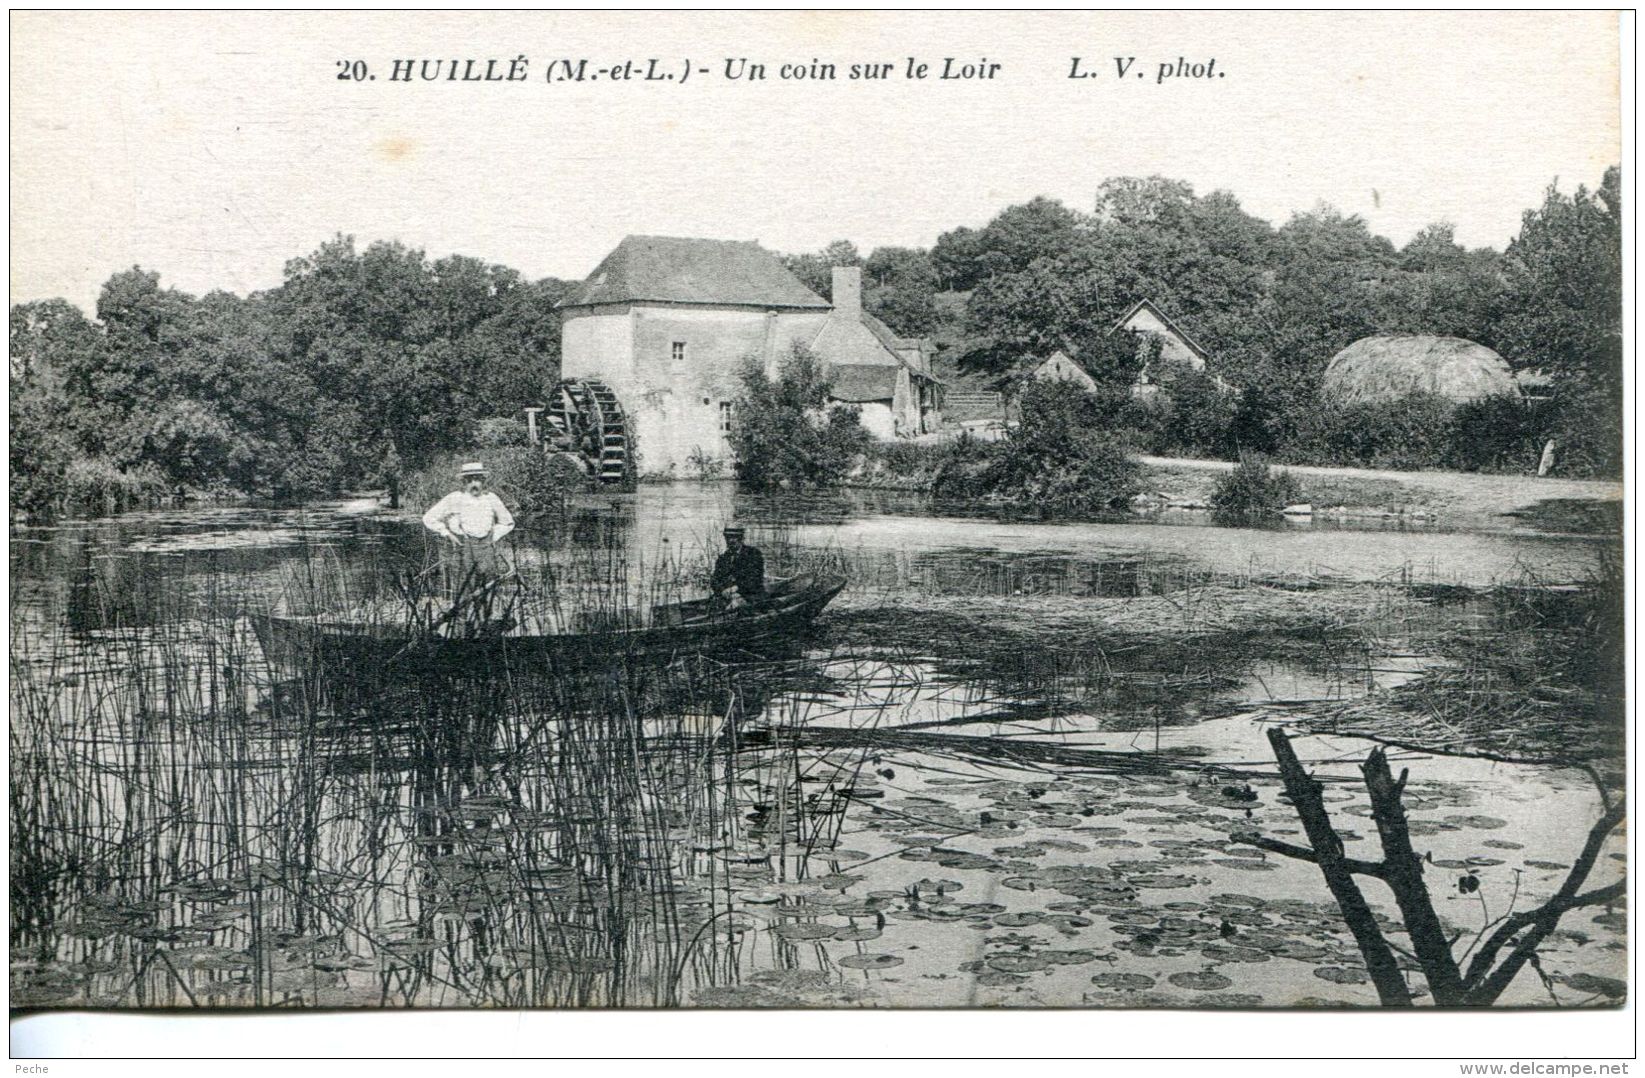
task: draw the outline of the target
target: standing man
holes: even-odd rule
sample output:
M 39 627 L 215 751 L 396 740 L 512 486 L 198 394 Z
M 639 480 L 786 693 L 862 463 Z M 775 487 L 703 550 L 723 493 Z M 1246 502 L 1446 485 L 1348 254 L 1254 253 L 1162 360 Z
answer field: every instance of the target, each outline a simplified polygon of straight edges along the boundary
M 763 556 L 759 550 L 745 544 L 745 528 L 730 524 L 723 531 L 727 549 L 717 558 L 711 580 L 711 589 L 717 597 L 727 602 L 728 608 L 735 609 L 763 595 L 765 591 Z
M 469 462 L 459 470 L 463 488 L 444 497 L 423 515 L 425 528 L 450 543 L 449 556 L 444 558 L 448 591 L 454 592 L 466 582 L 472 588 L 501 578 L 507 570 L 495 544 L 514 529 L 514 519 L 498 495 L 486 489 L 487 471 L 481 462 Z

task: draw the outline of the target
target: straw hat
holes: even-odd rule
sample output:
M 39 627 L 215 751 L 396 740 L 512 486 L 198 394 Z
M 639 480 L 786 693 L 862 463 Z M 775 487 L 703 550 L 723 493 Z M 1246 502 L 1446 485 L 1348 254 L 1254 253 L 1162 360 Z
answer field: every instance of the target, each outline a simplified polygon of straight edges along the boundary
M 486 466 L 480 462 L 469 462 L 462 465 L 460 469 L 460 478 L 466 479 L 472 476 L 485 477 L 488 473 Z

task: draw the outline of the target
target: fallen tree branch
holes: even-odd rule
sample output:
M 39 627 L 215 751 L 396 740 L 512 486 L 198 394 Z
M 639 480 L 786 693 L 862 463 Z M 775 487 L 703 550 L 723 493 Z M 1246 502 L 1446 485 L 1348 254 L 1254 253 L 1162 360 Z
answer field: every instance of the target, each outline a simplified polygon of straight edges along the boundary
M 1311 863 L 1318 864 L 1318 858 L 1310 848 L 1273 839 L 1250 832 L 1236 832 L 1230 836 L 1233 840 L 1290 858 Z M 1380 863 L 1344 857 L 1339 858 L 1341 863 L 1350 873 L 1385 878 L 1385 866 Z
M 1463 1003 L 1461 976 L 1423 878 L 1423 863 L 1412 847 L 1402 797 L 1409 771 L 1403 769 L 1397 782 L 1392 776 L 1383 747 L 1378 747 L 1369 754 L 1361 769 L 1371 801 L 1373 819 L 1378 828 L 1384 856 L 1382 877 L 1392 890 L 1435 1003 L 1444 1007 Z
M 1266 733 L 1280 767 L 1282 779 L 1310 842 L 1313 863 L 1317 864 L 1366 962 L 1367 971 L 1383 1005 L 1405 1007 L 1413 1002 L 1396 960 L 1345 860 L 1342 841 L 1331 823 L 1321 794 L 1322 786 L 1308 775 L 1298 760 L 1284 731 L 1276 727 Z
M 1618 801 L 1591 828 L 1580 854 L 1573 864 L 1561 889 L 1543 905 L 1508 918 L 1484 944 L 1469 965 L 1463 984 L 1470 1004 L 1482 1005 L 1494 1002 L 1544 939 L 1554 930 L 1560 917 L 1571 909 L 1617 901 L 1626 894 L 1626 880 L 1585 893 L 1578 893 L 1596 863 L 1606 838 L 1626 817 L 1626 801 Z M 1491 968 L 1497 956 L 1519 933 L 1529 927 L 1532 931 L 1516 944 L 1494 973 Z
M 1626 816 L 1625 802 L 1602 799 L 1606 810 L 1592 828 L 1560 891 L 1536 909 L 1504 916 L 1482 945 L 1478 936 L 1468 950 L 1479 948 L 1464 973 L 1452 950 L 1460 934 L 1447 938 L 1423 878 L 1423 861 L 1413 848 L 1402 799 L 1409 771 L 1394 779 L 1383 747 L 1374 748 L 1361 767 L 1385 858 L 1380 864 L 1344 857 L 1341 840 L 1330 822 L 1321 794 L 1322 784 L 1305 772 L 1282 729 L 1267 732 L 1287 791 L 1310 841 L 1308 848 L 1246 832 L 1235 833 L 1234 839 L 1278 854 L 1318 865 L 1360 949 L 1384 1006 L 1410 1006 L 1411 999 L 1393 959 L 1393 952 L 1352 877 L 1356 874 L 1382 879 L 1393 893 L 1434 1002 L 1441 1006 L 1489 1006 L 1497 1000 L 1528 963 L 1547 981 L 1538 964 L 1538 949 L 1569 910 L 1619 901 L 1627 895 L 1626 879 L 1584 892 L 1582 888 L 1602 852 L 1605 841 Z

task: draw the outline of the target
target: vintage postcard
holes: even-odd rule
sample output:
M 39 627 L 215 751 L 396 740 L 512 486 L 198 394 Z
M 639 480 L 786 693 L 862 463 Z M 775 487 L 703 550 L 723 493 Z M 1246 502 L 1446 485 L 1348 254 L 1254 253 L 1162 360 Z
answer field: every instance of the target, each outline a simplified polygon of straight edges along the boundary
M 9 915 L 12 1011 L 173 1010 L 1086 1008 L 1099 1010 L 1618 1009 L 1629 999 L 1624 552 L 1624 157 L 1622 24 L 1613 12 L 568 12 L 564 13 L 29 12 L 11 14 Z

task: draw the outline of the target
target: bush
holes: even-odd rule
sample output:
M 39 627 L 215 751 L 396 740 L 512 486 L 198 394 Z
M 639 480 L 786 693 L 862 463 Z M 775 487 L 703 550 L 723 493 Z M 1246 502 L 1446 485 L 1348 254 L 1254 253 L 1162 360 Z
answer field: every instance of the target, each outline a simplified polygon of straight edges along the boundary
M 855 479 L 870 486 L 933 491 L 943 486 L 952 487 L 954 480 L 976 466 L 986 464 L 995 445 L 978 440 L 968 432 L 962 432 L 958 437 L 940 442 L 876 441 L 869 446 L 861 472 Z
M 1573 383 L 1557 391 L 1547 410 L 1546 436 L 1556 441 L 1555 474 L 1569 476 L 1619 478 L 1623 475 L 1623 418 L 1621 404 L 1612 393 Z
M 1414 394 L 1398 400 L 1350 404 L 1325 404 L 1301 422 L 1296 441 L 1282 448 L 1288 458 L 1300 463 L 1396 469 L 1413 469 L 1442 466 L 1450 445 L 1449 432 L 1455 404 L 1446 398 L 1427 394 Z
M 10 429 L 10 510 L 31 517 L 49 517 L 60 508 L 64 475 L 73 454 L 61 412 L 45 395 L 28 393 L 13 380 L 9 405 Z
M 1255 454 L 1242 454 L 1238 466 L 1219 480 L 1211 497 L 1211 505 L 1214 516 L 1219 522 L 1234 524 L 1255 522 L 1276 515 L 1286 506 L 1302 501 L 1302 492 L 1295 478 L 1285 471 L 1272 471 L 1264 458 Z
M 943 497 L 991 497 L 1015 503 L 1032 504 L 1053 515 L 1075 515 L 1101 511 L 1127 499 L 1140 489 L 1140 468 L 1126 454 L 1120 441 L 1102 427 L 1100 402 L 1073 383 L 1064 381 L 1036 381 L 1026 386 L 1020 396 L 1021 420 L 1006 440 L 981 446 L 972 459 L 956 460 L 938 478 L 934 491 Z
M 706 452 L 700 447 L 693 447 L 687 458 L 686 469 L 689 476 L 706 481 L 719 480 L 724 475 L 727 463 L 724 458 Z
M 795 344 L 775 380 L 769 377 L 759 359 L 746 360 L 740 375 L 743 384 L 730 437 L 738 478 L 753 489 L 823 487 L 842 483 L 856 459 L 870 447 L 873 439 L 861 425 L 856 407 L 829 403 L 828 387 L 820 360 L 806 347 Z
M 523 447 L 528 445 L 528 426 L 522 418 L 504 416 L 481 419 L 477 425 L 476 444 L 481 447 L 492 448 Z
M 103 458 L 78 458 L 68 464 L 63 475 L 61 506 L 68 515 L 109 516 L 140 507 L 152 507 L 172 492 L 172 488 L 158 470 L 146 464 L 126 471 Z
M 1534 472 L 1538 464 L 1550 417 L 1541 402 L 1526 401 L 1516 396 L 1494 395 L 1460 404 L 1453 410 L 1447 434 L 1446 466 L 1466 471 Z
M 1179 371 L 1157 393 L 1131 401 L 1120 415 L 1121 423 L 1132 432 L 1141 447 L 1150 453 L 1229 459 L 1235 455 L 1234 426 L 1240 398 L 1205 372 L 1189 368 Z

